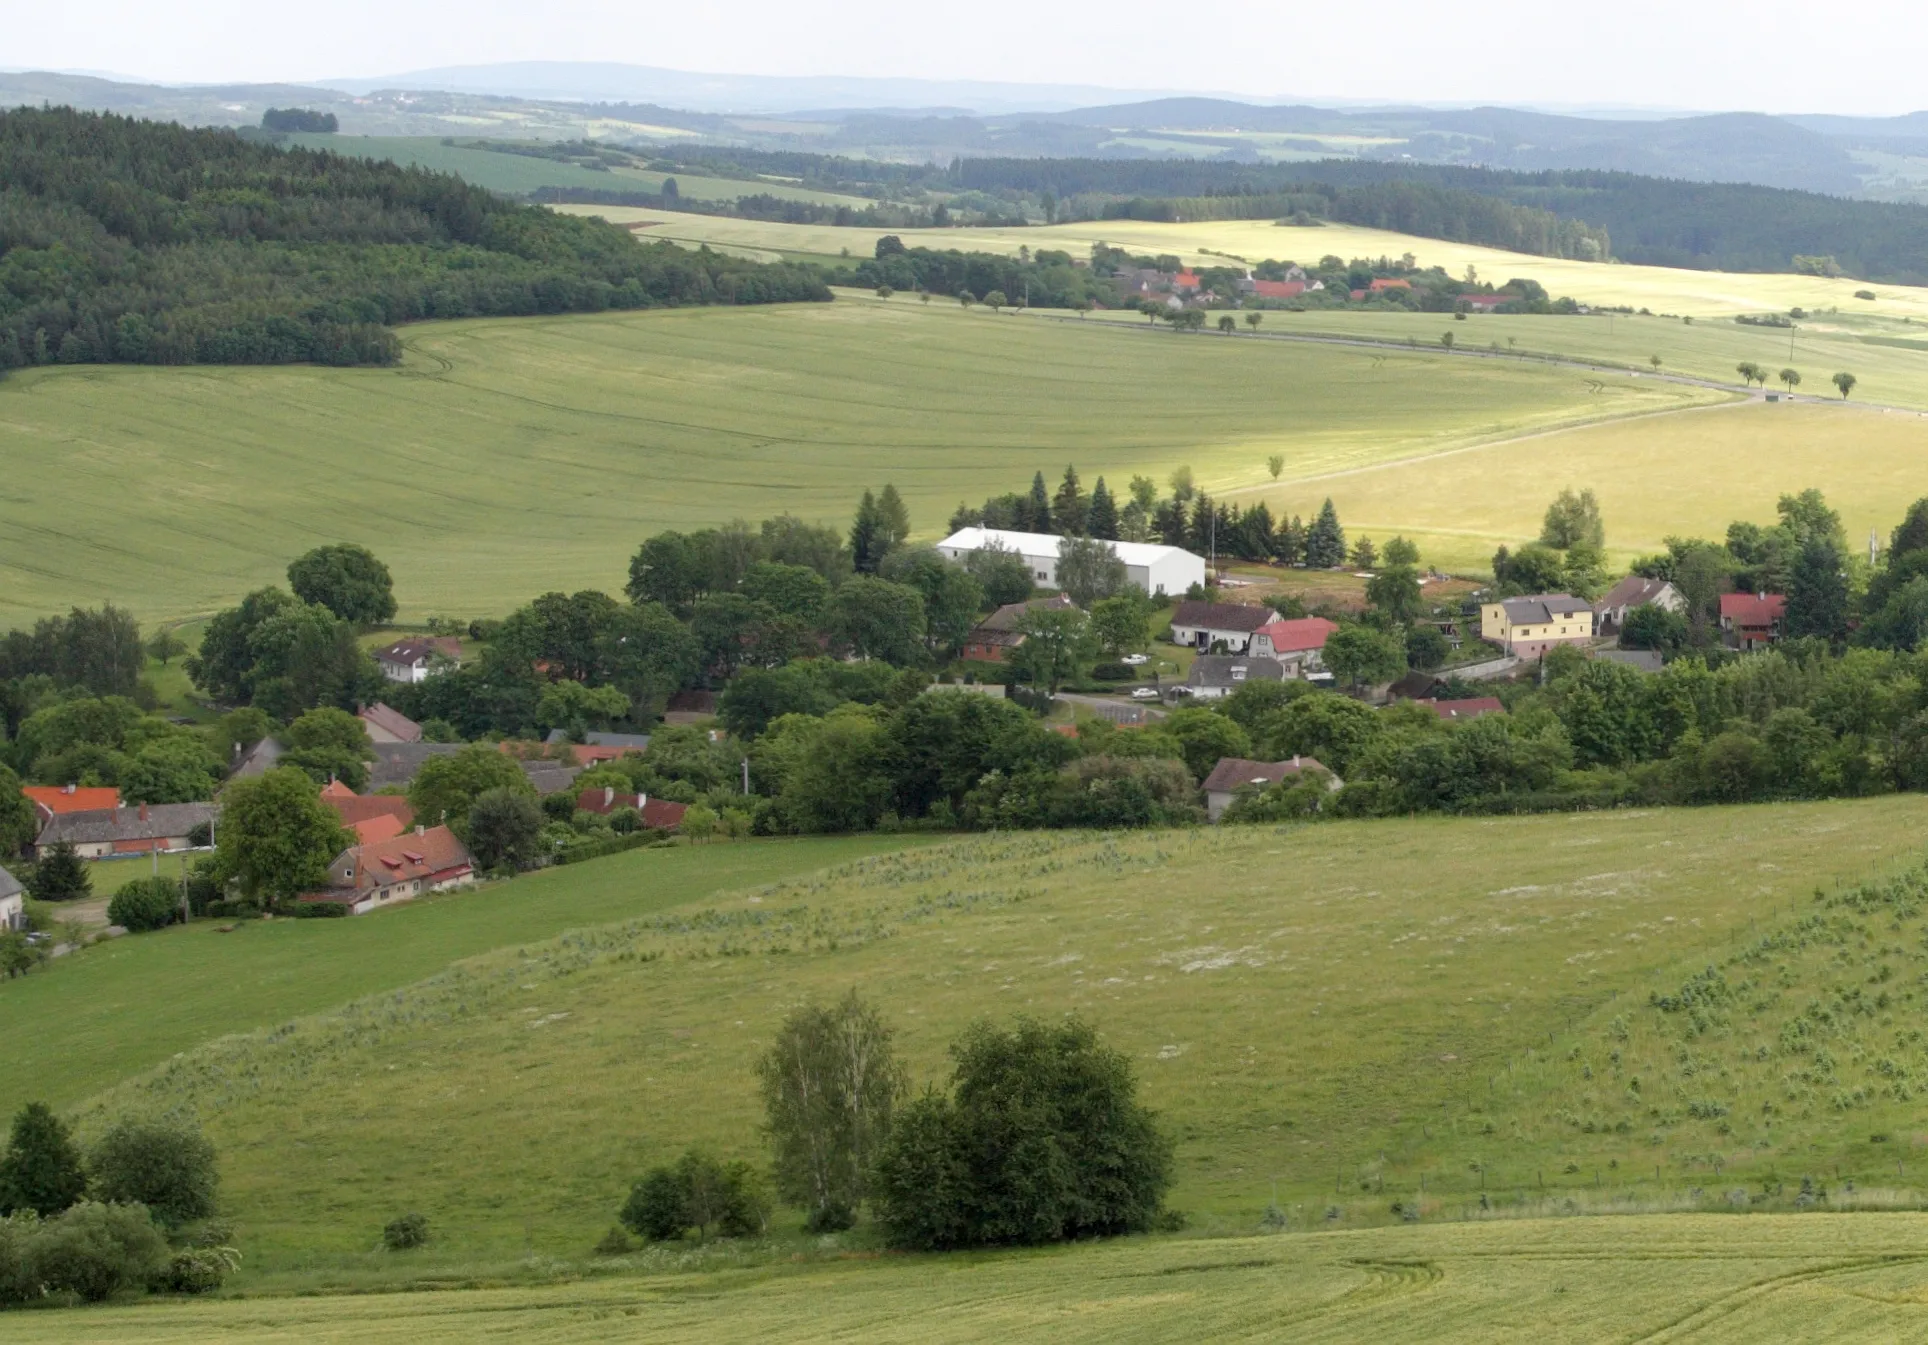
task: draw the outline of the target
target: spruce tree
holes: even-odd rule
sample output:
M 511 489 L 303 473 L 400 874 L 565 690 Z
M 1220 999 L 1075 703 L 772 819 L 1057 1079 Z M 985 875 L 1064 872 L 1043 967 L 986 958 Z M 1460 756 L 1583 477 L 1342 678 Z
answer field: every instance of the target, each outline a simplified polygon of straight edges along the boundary
M 1195 496 L 1195 502 L 1192 510 L 1188 541 L 1192 551 L 1203 556 L 1210 556 L 1215 548 L 1215 532 L 1216 515 L 1214 503 L 1204 491 L 1198 491 Z
M 876 515 L 880 534 L 879 561 L 883 554 L 907 540 L 910 530 L 907 507 L 893 484 L 886 484 L 877 499 Z
M 1303 562 L 1305 543 L 1305 528 L 1300 517 L 1295 515 L 1279 526 L 1274 539 L 1274 554 L 1285 565 L 1294 565 Z
M 29 1102 L 14 1118 L 8 1150 L 0 1160 L 0 1217 L 31 1209 L 43 1217 L 51 1217 L 77 1203 L 85 1194 L 86 1182 L 80 1155 L 66 1126 L 44 1102 Z
M 1843 559 L 1828 538 L 1816 535 L 1808 537 L 1793 565 L 1785 609 L 1784 628 L 1789 637 L 1810 636 L 1824 638 L 1838 645 L 1847 639 L 1849 594 Z
M 850 535 L 850 548 L 855 568 L 860 572 L 873 572 L 881 555 L 879 545 L 880 524 L 876 499 L 870 490 L 866 490 L 861 498 Z
M 1075 466 L 1067 465 L 1061 484 L 1054 499 L 1052 510 L 1058 532 L 1065 535 L 1082 535 L 1086 532 L 1088 507 Z
M 1345 564 L 1346 550 L 1344 534 L 1331 498 L 1326 498 L 1320 512 L 1307 534 L 1305 560 L 1309 568 L 1335 568 Z
M 1044 534 L 1054 531 L 1050 502 L 1042 472 L 1038 471 L 1034 475 L 1028 503 L 1027 531 Z
M 71 844 L 63 841 L 52 846 L 43 855 L 28 881 L 29 892 L 36 900 L 54 902 L 84 899 L 91 894 L 91 875 Z
M 1097 481 L 1091 497 L 1087 525 L 1088 534 L 1095 538 L 1114 541 L 1119 539 L 1119 520 L 1117 508 L 1102 476 Z

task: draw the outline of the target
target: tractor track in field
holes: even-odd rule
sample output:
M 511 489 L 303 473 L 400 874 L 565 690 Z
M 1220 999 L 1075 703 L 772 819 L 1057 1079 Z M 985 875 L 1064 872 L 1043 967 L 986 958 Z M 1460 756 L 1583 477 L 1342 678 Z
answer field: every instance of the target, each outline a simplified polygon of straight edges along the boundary
M 1928 1253 L 1887 1253 L 1852 1258 L 1766 1277 L 1722 1294 L 1683 1313 L 1672 1320 L 1630 1339 L 1633 1345 L 1681 1340 L 1713 1327 L 1765 1297 L 1769 1297 L 1784 1289 L 1877 1269 L 1928 1262 Z

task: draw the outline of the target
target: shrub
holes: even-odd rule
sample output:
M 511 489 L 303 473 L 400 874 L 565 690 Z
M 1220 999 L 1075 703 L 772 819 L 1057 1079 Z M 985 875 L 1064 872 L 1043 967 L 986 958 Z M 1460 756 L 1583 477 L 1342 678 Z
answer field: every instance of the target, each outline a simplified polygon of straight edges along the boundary
M 51 1292 L 71 1293 L 87 1301 L 100 1301 L 126 1288 L 146 1285 L 162 1267 L 168 1255 L 165 1241 L 143 1206 L 89 1202 L 79 1204 L 43 1224 L 29 1242 L 34 1276 Z
M 156 1221 L 169 1228 L 209 1217 L 214 1211 L 218 1178 L 214 1148 L 194 1125 L 162 1120 L 128 1118 L 115 1123 L 92 1149 L 88 1164 L 94 1192 L 104 1200 L 145 1205 Z
M 0 1219 L 0 1307 L 29 1301 L 40 1296 L 40 1286 L 32 1256 L 32 1242 L 40 1226 L 39 1217 L 30 1210 Z
M 755 1171 L 746 1161 L 724 1163 L 693 1149 L 672 1165 L 657 1166 L 636 1183 L 618 1217 L 622 1225 L 651 1241 L 677 1240 L 693 1227 L 702 1239 L 713 1228 L 723 1237 L 754 1236 L 767 1228 L 769 1205 Z
M 1095 665 L 1092 671 L 1092 678 L 1103 681 L 1123 681 L 1136 680 L 1138 675 L 1135 669 L 1122 663 L 1114 662 L 1105 662 Z
M 232 1248 L 225 1247 L 192 1247 L 175 1251 L 149 1282 L 151 1292 L 190 1295 L 208 1293 L 220 1288 L 229 1274 L 239 1266 L 239 1253 Z
M 605 1257 L 626 1255 L 634 1248 L 630 1234 L 620 1225 L 613 1225 L 592 1249 L 595 1255 Z
M 841 1232 L 853 1227 L 855 1223 L 855 1212 L 849 1205 L 838 1202 L 832 1202 L 812 1209 L 806 1219 L 804 1229 L 807 1233 L 818 1234 Z
M 143 932 L 161 929 L 178 919 L 181 893 L 179 886 L 173 880 L 157 876 L 133 879 L 121 887 L 110 901 L 107 914 L 111 923 L 125 928 L 131 932 Z
M 1126 1057 L 1099 1044 L 1093 1031 L 1075 1018 L 1055 1025 L 1022 1018 L 1010 1032 L 980 1023 L 951 1048 L 956 1064 L 952 1096 L 933 1091 L 901 1110 L 879 1164 L 875 1201 L 880 1221 L 893 1245 L 917 1250 L 996 1244 L 1032 1244 L 1153 1228 L 1171 1179 L 1172 1145 L 1136 1098 L 1135 1081 Z
M 429 1225 L 425 1215 L 415 1212 L 410 1212 L 390 1221 L 383 1229 L 383 1244 L 389 1251 L 399 1251 L 415 1249 L 425 1245 L 429 1239 Z

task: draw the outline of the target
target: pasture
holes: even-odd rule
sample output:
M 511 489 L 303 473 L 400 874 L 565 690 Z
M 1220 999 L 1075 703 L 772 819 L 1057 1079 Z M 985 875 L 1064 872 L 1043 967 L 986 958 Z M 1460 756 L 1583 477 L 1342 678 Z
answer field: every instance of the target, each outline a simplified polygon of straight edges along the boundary
M 505 1339 L 548 1345 L 595 1341 L 960 1342 L 990 1339 L 1073 1345 L 1138 1341 L 1291 1339 L 1296 1342 L 1432 1341 L 1447 1345 L 1523 1342 L 1546 1345 L 1601 1341 L 1809 1342 L 1918 1339 L 1928 1328 L 1927 1215 L 1697 1215 L 1590 1220 L 1480 1221 L 1217 1240 L 1144 1239 L 1043 1252 L 856 1260 L 827 1255 L 796 1265 L 733 1266 L 722 1258 L 624 1258 L 594 1280 L 533 1287 L 187 1302 L 15 1315 L 6 1324 L 19 1345 L 299 1341 L 413 1345 Z
M 225 1033 L 248 1031 L 417 981 L 466 956 L 703 900 L 734 886 L 767 882 L 913 843 L 905 838 L 865 837 L 806 839 L 644 850 L 406 905 L 375 920 L 198 921 L 156 933 L 124 937 L 55 961 L 25 978 L 0 982 L 0 1016 L 10 1027 L 0 1038 L 0 1113 L 9 1114 L 25 1101 L 38 1099 L 64 1106 Z M 148 860 L 92 864 L 97 899 L 150 870 Z
M 961 228 L 927 232 L 801 225 L 689 215 L 649 208 L 569 205 L 555 208 L 570 213 L 598 214 L 620 223 L 652 222 L 646 235 L 695 244 L 704 242 L 762 256 L 873 256 L 877 237 L 897 231 L 907 244 L 1016 254 L 1020 247 L 1065 249 L 1082 258 L 1097 241 L 1151 255 L 1171 254 L 1198 265 L 1226 264 L 1227 259 L 1315 261 L 1328 253 L 1346 258 L 1413 255 L 1421 266 L 1439 265 L 1456 277 L 1473 265 L 1482 279 L 1500 283 L 1514 277 L 1538 280 L 1553 296 L 1568 295 L 1589 305 L 1620 305 L 1699 317 L 1791 309 L 1863 311 L 1928 321 L 1928 288 L 1785 274 L 1732 273 L 1547 258 L 1342 224 L 1286 228 L 1267 221 L 1211 221 L 1183 224 L 1112 220 L 1013 229 Z M 1872 289 L 1879 297 L 1872 303 L 1853 298 L 1859 289 Z
M 1597 1055 L 1602 1025 L 1792 915 L 1815 888 L 1912 859 L 1928 801 L 1903 797 L 1847 803 L 1141 834 L 989 836 L 871 858 L 457 963 L 439 976 L 319 1015 L 210 1042 L 70 1109 L 85 1131 L 127 1108 L 196 1113 L 223 1153 L 225 1201 L 264 1285 L 344 1286 L 387 1273 L 366 1252 L 383 1221 L 420 1208 L 440 1231 L 411 1273 L 475 1277 L 529 1255 L 580 1262 L 642 1168 L 699 1141 L 730 1157 L 760 1155 L 752 1063 L 789 1005 L 861 987 L 896 1025 L 916 1083 L 942 1074 L 947 1044 L 974 1017 L 1079 1012 L 1129 1055 L 1179 1145 L 1175 1202 L 1206 1233 L 1251 1230 L 1275 1191 L 1295 1229 L 1386 1223 L 1391 1202 L 1418 1199 L 1432 1218 L 1468 1214 L 1484 1196 L 1508 1211 L 1679 1199 L 1714 1180 L 1707 1155 L 1719 1151 L 1736 1174 L 1777 1167 L 1789 1181 L 1842 1161 L 1867 1184 L 1899 1155 L 1864 1157 L 1826 1116 L 1761 1137 L 1685 1116 L 1594 1134 L 1565 1121 L 1573 1046 Z M 398 918 L 386 915 L 304 933 L 305 984 L 338 975 Z M 536 906 L 591 878 L 592 867 L 555 874 L 542 894 L 515 884 L 497 899 Z M 1896 1107 L 1856 1122 L 1909 1134 Z M 127 1018 L 126 1001 L 89 1022 L 101 1034 Z M 62 985 L 64 1004 L 85 1012 L 86 984 Z M 1856 1082 L 1875 1065 L 1857 1058 L 1840 1066 Z M 467 898 L 423 910 L 451 920 Z
M 500 614 L 548 589 L 621 588 L 633 548 L 652 532 L 786 512 L 844 528 L 862 490 L 896 482 L 920 537 L 939 537 L 953 509 L 1077 465 L 1088 483 L 1193 464 L 1207 489 L 1259 484 L 1275 451 L 1297 478 L 1608 418 L 1720 402 L 1726 393 L 1647 380 L 1602 381 L 1585 371 L 1448 358 L 1436 350 L 1381 352 L 1278 342 L 1175 339 L 863 297 L 830 304 L 427 323 L 406 330 L 407 357 L 399 368 L 57 366 L 19 372 L 0 382 L 0 425 L 9 467 L 0 489 L 0 628 L 81 603 L 117 602 L 147 622 L 205 614 L 283 576 L 289 559 L 320 543 L 349 539 L 372 546 L 394 571 L 402 619 Z

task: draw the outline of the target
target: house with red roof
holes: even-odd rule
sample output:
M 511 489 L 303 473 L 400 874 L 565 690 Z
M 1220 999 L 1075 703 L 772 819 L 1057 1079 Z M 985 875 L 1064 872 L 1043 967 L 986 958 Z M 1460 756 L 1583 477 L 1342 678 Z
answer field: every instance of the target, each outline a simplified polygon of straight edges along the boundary
M 459 839 L 445 825 L 432 828 L 420 828 L 389 839 L 349 847 L 329 865 L 329 889 L 300 898 L 305 902 L 339 904 L 355 915 L 413 899 L 424 894 L 470 886 L 475 882 L 471 857 Z
M 1444 699 L 1428 698 L 1416 700 L 1411 703 L 1429 708 L 1443 721 L 1460 722 L 1477 719 L 1490 714 L 1506 714 L 1505 705 L 1497 697 L 1476 697 L 1461 699 Z
M 415 814 L 406 798 L 390 795 L 359 796 L 338 782 L 332 782 L 321 791 L 321 798 L 337 815 L 343 826 L 354 832 L 360 844 L 370 844 L 399 836 L 414 824 Z
M 118 809 L 121 805 L 118 788 L 65 786 L 24 786 L 20 792 L 34 805 L 38 819 L 42 824 L 58 815 L 77 812 L 95 812 Z
M 1375 278 L 1370 283 L 1369 289 L 1373 294 L 1393 289 L 1412 290 L 1412 285 L 1409 280 L 1401 278 Z
M 1286 665 L 1287 676 L 1302 677 L 1324 672 L 1322 651 L 1328 637 L 1339 629 L 1338 624 L 1319 616 L 1275 621 L 1258 628 L 1253 634 L 1250 652 L 1254 655 L 1276 659 Z
M 1305 293 L 1307 288 L 1306 282 L 1302 280 L 1272 281 L 1255 279 L 1252 283 L 1254 295 L 1259 298 L 1281 300 L 1295 298 Z
M 1723 594 L 1720 599 L 1720 627 L 1725 642 L 1729 647 L 1748 652 L 1767 647 L 1779 639 L 1783 631 L 1787 598 L 1783 594 L 1754 593 Z
M 1472 311 L 1483 312 L 1490 312 L 1507 303 L 1516 301 L 1519 296 L 1506 294 L 1463 294 L 1457 297 L 1456 303 L 1464 306 Z
M 1198 292 L 1203 286 L 1198 274 L 1188 269 L 1178 271 L 1173 278 L 1173 287 L 1182 294 L 1188 292 Z
M 619 792 L 613 787 L 606 787 L 581 791 L 577 799 L 577 810 L 606 816 L 625 808 L 634 809 L 639 815 L 642 826 L 665 831 L 680 830 L 688 805 L 660 799 L 652 799 L 645 794 L 630 794 Z

